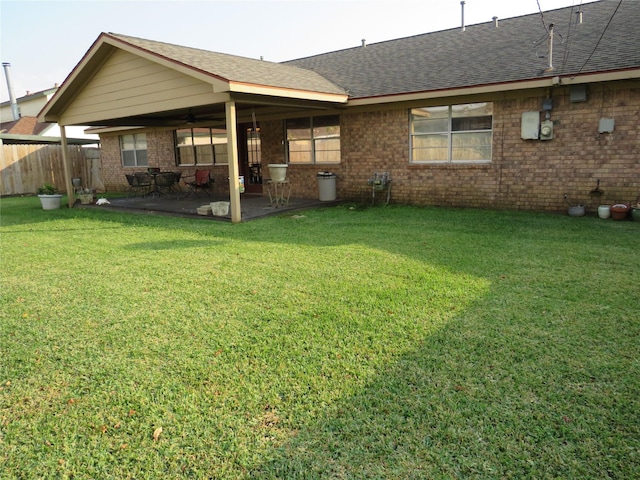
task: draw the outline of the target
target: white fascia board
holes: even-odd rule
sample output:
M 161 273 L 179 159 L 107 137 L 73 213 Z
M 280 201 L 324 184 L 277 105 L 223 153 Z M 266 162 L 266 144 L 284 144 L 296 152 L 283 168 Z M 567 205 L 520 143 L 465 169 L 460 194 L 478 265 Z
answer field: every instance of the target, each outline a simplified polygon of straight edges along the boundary
M 236 93 L 242 93 L 295 99 L 302 100 L 308 100 L 325 102 L 346 104 L 348 99 L 347 94 L 336 94 L 283 88 L 279 87 L 250 84 L 235 82 L 230 82 L 230 91 Z

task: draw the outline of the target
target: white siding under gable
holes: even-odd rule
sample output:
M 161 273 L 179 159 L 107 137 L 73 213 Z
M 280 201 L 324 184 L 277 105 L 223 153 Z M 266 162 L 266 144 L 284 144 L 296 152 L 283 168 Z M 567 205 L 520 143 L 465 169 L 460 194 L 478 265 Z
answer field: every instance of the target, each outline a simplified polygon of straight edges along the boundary
M 82 124 L 103 119 L 117 118 L 201 105 L 211 103 L 215 89 L 219 91 L 225 88 L 224 82 L 211 78 L 211 84 L 195 78 L 147 59 L 122 50 L 115 50 L 85 87 L 79 90 L 79 94 L 66 109 L 60 123 L 65 124 Z

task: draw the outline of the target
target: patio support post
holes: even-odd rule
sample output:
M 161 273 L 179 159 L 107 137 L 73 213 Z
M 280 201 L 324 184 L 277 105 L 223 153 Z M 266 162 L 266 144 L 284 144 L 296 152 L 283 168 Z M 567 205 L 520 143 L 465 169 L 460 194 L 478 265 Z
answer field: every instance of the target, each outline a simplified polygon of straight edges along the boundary
M 241 222 L 241 211 L 240 198 L 239 175 L 238 154 L 237 141 L 237 129 L 236 106 L 234 101 L 229 101 L 225 103 L 228 150 L 229 158 L 228 163 L 230 200 L 231 214 L 231 222 L 236 223 Z
M 66 132 L 65 126 L 60 126 L 61 145 L 62 153 L 62 158 L 64 170 L 65 180 L 65 186 L 68 198 L 68 204 L 69 208 L 72 208 L 75 202 L 75 198 L 72 184 L 71 177 L 68 154 L 68 150 Z

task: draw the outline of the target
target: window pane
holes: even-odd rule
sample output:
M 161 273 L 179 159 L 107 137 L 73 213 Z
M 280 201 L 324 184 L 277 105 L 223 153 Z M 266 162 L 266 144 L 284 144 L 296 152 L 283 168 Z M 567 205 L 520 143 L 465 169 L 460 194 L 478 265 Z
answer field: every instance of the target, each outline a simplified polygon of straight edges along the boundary
M 474 104 L 456 105 L 452 107 L 452 131 L 479 130 L 488 130 L 492 128 L 492 103 L 478 103 Z
M 458 133 L 452 134 L 452 161 L 482 161 L 491 160 L 491 145 L 492 137 L 491 132 L 479 132 L 475 133 Z
M 137 166 L 146 166 L 148 165 L 147 156 L 147 150 L 136 150 L 135 152 L 136 158 L 136 162 Z
M 311 140 L 299 140 L 297 141 L 289 141 L 289 151 L 293 153 L 304 152 L 311 152 Z
M 316 146 L 315 159 L 316 163 L 340 163 L 340 138 L 328 138 L 326 139 L 316 140 Z
M 485 116 L 483 117 L 457 118 L 452 119 L 452 131 L 464 131 L 483 130 L 487 130 L 491 129 L 492 125 L 492 116 Z
M 292 163 L 312 163 L 311 140 L 301 140 L 299 141 L 290 141 L 288 145 L 289 145 L 289 161 Z
M 449 139 L 447 134 L 433 134 L 431 135 L 422 135 L 413 137 L 413 153 L 412 157 L 414 162 L 435 162 L 448 161 L 448 143 Z
M 123 166 L 128 167 L 134 167 L 136 166 L 135 161 L 135 152 L 132 150 L 128 151 L 122 151 Z
M 321 151 L 327 151 L 331 150 L 340 152 L 340 138 L 328 138 L 326 139 L 320 139 L 315 141 L 316 148 L 316 152 Z
M 191 129 L 176 130 L 176 142 L 178 147 L 187 146 L 193 145 L 192 134 Z
M 331 163 L 333 164 L 340 163 L 340 151 L 319 151 L 321 152 L 316 151 L 316 158 L 315 156 L 316 163 Z
M 200 128 L 196 129 L 193 129 L 193 143 L 196 145 L 211 145 L 211 133 L 210 129 L 206 128 Z
M 124 150 L 133 150 L 135 146 L 134 142 L 134 138 L 133 135 L 125 135 L 121 137 L 121 149 Z
M 227 144 L 225 143 L 223 144 L 219 144 L 214 146 L 215 152 L 215 163 L 218 164 L 228 164 L 228 151 Z
M 311 138 L 311 118 L 300 118 L 298 119 L 288 119 L 286 122 L 287 138 L 292 140 L 302 138 Z
M 449 128 L 449 107 L 429 107 L 427 108 L 413 109 L 411 113 L 412 129 L 412 133 L 422 133 L 443 132 L 447 132 Z
M 435 149 L 419 149 L 413 151 L 413 161 L 417 163 L 418 162 L 448 162 L 448 148 L 442 148 L 438 149 L 434 148 Z
M 255 131 L 251 128 L 247 130 L 247 143 L 248 161 L 250 165 L 254 165 L 261 164 L 261 149 L 260 130 Z
M 213 149 L 211 145 L 198 145 L 195 147 L 196 159 L 196 163 L 199 165 L 213 165 Z
M 194 165 L 195 163 L 194 151 L 193 147 L 190 146 L 178 148 L 178 161 L 180 165 Z
M 146 134 L 135 134 L 134 137 L 135 149 L 140 150 L 146 150 L 147 148 L 146 138 Z

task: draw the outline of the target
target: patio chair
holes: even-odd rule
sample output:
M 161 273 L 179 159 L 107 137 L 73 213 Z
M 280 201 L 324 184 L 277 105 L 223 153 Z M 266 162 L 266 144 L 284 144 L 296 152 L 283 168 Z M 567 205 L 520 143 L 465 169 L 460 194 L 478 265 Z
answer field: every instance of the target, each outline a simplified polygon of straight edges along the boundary
M 213 193 L 212 188 L 214 180 L 212 179 L 208 170 L 196 170 L 195 175 L 191 177 L 187 177 L 188 179 L 184 179 L 184 183 L 189 187 L 188 196 L 192 193 L 198 195 L 203 192 L 207 192 L 210 196 Z
M 169 194 L 174 193 L 177 195 L 176 185 L 177 187 L 177 177 L 176 173 L 172 172 L 165 172 L 159 173 L 155 176 L 155 181 L 157 193 L 162 194 Z
M 150 193 L 152 189 L 154 184 L 152 175 L 148 173 L 144 172 L 136 172 L 134 175 L 136 179 L 139 188 L 145 196 Z
M 144 196 L 148 192 L 150 185 L 140 184 L 137 177 L 133 174 L 125 174 L 127 181 L 129 189 L 128 188 L 127 196 L 134 196 L 141 192 Z

